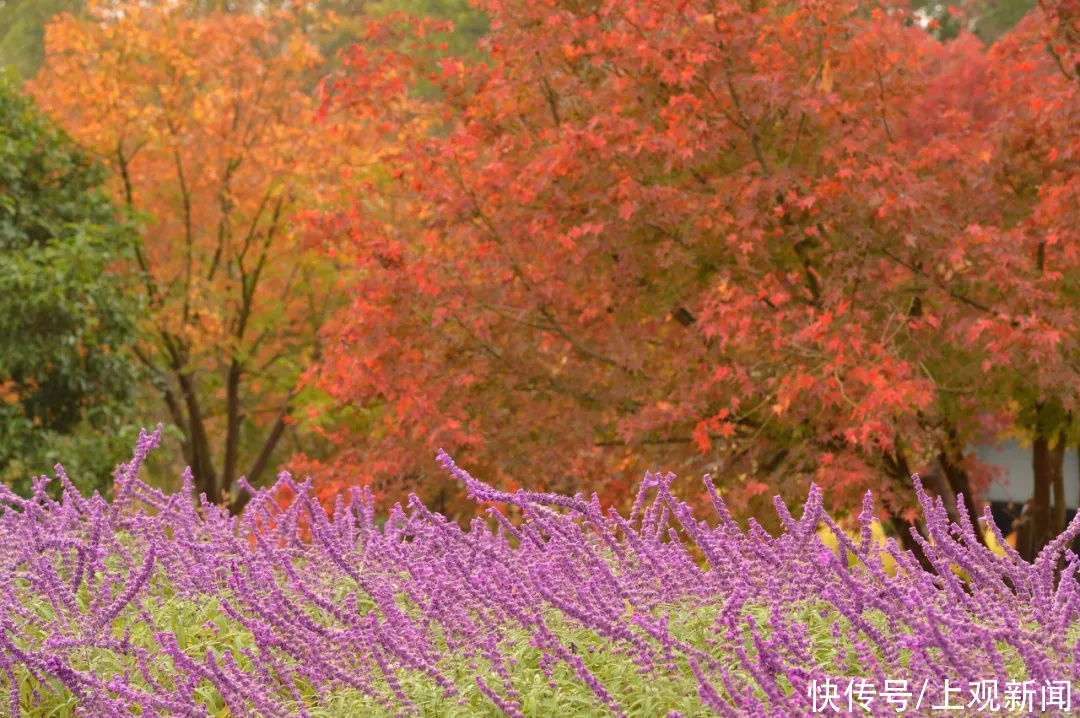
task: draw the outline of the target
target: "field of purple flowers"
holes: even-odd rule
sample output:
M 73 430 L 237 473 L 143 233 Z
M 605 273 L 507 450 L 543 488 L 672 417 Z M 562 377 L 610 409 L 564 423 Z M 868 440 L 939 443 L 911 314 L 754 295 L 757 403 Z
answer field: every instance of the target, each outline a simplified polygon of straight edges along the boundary
M 710 526 L 670 492 L 671 476 L 647 475 L 629 516 L 603 510 L 595 499 L 492 490 L 440 455 L 440 461 L 477 501 L 519 506 L 524 520 L 513 524 L 495 508 L 465 531 L 414 501 L 377 522 L 370 495 L 357 489 L 328 516 L 303 485 L 281 476 L 297 497 L 284 509 L 272 498 L 277 488 L 258 491 L 241 518 L 229 518 L 213 505 L 193 506 L 187 490 L 168 496 L 138 480 L 138 468 L 160 438 L 160 431 L 140 438 L 133 460 L 118 472 L 113 501 L 81 496 L 58 466 L 62 500 L 50 499 L 42 477 L 31 500 L 0 493 L 0 698 L 11 715 L 358 716 L 376 715 L 647 716 L 784 716 L 820 714 L 951 715 L 1067 713 L 1080 653 L 1073 618 L 1078 606 L 1076 555 L 1064 548 L 1080 530 L 1078 519 L 1030 566 L 1007 547 L 1000 557 L 975 540 L 973 526 L 949 524 L 941 501 L 931 502 L 914 479 L 934 542 L 924 544 L 940 576 L 926 573 L 890 539 L 886 549 L 899 569 L 889 576 L 871 539 L 872 503 L 868 494 L 860 518 L 862 540 L 850 541 L 823 509 L 820 490 L 812 489 L 798 521 L 776 500 L 786 533 L 773 538 L 752 520 L 746 533 L 732 519 L 706 476 L 716 515 Z M 835 555 L 815 534 L 822 523 L 831 527 L 846 550 Z

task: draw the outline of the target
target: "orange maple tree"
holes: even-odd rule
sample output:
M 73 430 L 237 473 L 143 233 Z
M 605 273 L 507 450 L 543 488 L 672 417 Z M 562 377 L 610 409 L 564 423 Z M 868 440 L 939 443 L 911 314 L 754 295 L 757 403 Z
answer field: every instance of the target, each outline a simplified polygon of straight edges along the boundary
M 92 2 L 88 20 L 61 14 L 47 28 L 45 65 L 29 87 L 36 100 L 78 140 L 99 153 L 113 171 L 113 189 L 131 213 L 143 217 L 142 245 L 132 269 L 140 278 L 151 307 L 138 353 L 182 437 L 181 448 L 198 490 L 239 510 L 247 494 L 235 495 L 234 484 L 242 470 L 255 483 L 272 463 L 295 403 L 297 374 L 318 352 L 317 329 L 332 307 L 342 267 L 307 239 L 301 212 L 332 206 L 344 169 L 371 161 L 361 144 L 341 140 L 356 129 L 314 120 L 318 105 L 311 79 L 324 62 L 290 10 L 255 13 L 202 12 L 194 3 Z
M 736 506 L 760 504 L 772 487 L 794 499 L 811 478 L 829 487 L 839 505 L 873 487 L 901 529 L 914 519 L 909 473 L 930 468 L 951 512 L 956 490 L 971 496 L 991 475 L 963 449 L 1025 421 L 1036 434 L 1037 488 L 1056 480 L 1038 467 L 1069 440 L 1076 400 L 1075 233 L 1075 33 L 1068 2 L 1036 12 L 989 50 L 968 34 L 943 44 L 920 27 L 903 3 L 811 0 L 776 2 L 609 0 L 586 2 L 490 0 L 482 5 L 493 19 L 486 64 L 445 59 L 440 68 L 412 68 L 418 76 L 438 74 L 443 94 L 426 109 L 441 131 L 394 136 L 393 185 L 358 187 L 354 210 L 324 217 L 322 230 L 355 259 L 363 278 L 350 288 L 351 304 L 325 326 L 325 357 L 305 375 L 350 413 L 335 434 L 342 447 L 331 463 L 296 458 L 295 464 L 321 477 L 326 492 L 359 478 L 393 494 L 413 488 L 436 500 L 448 494 L 430 457 L 439 446 L 501 486 L 598 491 L 605 500 L 624 501 L 645 468 L 673 469 L 694 481 L 703 467 L 719 472 Z M 364 106 L 364 92 L 385 67 L 362 53 L 332 85 L 331 107 Z M 382 188 L 381 212 L 369 209 Z

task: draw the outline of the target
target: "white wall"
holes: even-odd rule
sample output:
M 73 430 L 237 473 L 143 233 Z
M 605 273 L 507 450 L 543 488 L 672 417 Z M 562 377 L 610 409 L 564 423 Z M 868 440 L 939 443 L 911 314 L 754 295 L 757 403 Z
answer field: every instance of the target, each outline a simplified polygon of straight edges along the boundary
M 1006 440 L 995 446 L 968 447 L 968 451 L 974 451 L 977 457 L 986 463 L 1003 467 L 1006 473 L 990 486 L 983 498 L 989 501 L 1014 501 L 1022 503 L 1030 499 L 1033 491 L 1032 447 L 1023 448 L 1017 440 Z M 1080 481 L 1078 481 L 1078 468 L 1077 449 L 1067 448 L 1064 459 L 1064 480 L 1066 504 L 1068 508 L 1076 508 L 1080 502 Z

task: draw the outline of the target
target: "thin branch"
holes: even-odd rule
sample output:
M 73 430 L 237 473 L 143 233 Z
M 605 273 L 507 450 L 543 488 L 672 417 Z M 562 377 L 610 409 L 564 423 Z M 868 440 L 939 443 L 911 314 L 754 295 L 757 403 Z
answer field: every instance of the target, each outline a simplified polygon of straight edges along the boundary
M 875 61 L 875 72 L 877 80 L 879 92 L 879 99 L 881 103 L 881 117 L 887 138 L 890 143 L 895 143 L 887 117 L 885 109 L 886 103 L 883 79 L 879 68 Z
M 980 302 L 960 293 L 954 289 L 945 285 L 941 280 L 891 253 L 889 250 L 880 246 L 877 250 L 895 262 L 905 267 L 915 275 L 923 277 L 932 281 L 941 289 L 953 298 L 974 308 L 985 313 L 997 316 L 997 313 L 990 307 Z
M 291 413 L 292 407 L 291 402 L 298 392 L 294 389 L 288 396 L 270 432 L 265 439 L 261 449 L 246 476 L 247 480 L 253 487 L 257 485 L 262 474 L 268 465 L 273 452 L 285 431 L 287 418 Z M 229 503 L 228 508 L 230 514 L 235 515 L 241 512 L 252 497 L 245 490 Z
M 1063 64 L 1063 61 L 1059 54 L 1055 51 L 1051 43 L 1046 43 L 1046 48 L 1048 52 L 1053 58 L 1058 68 L 1067 80 L 1072 81 L 1076 79 L 1076 77 L 1070 74 Z
M 934 386 L 935 390 L 940 392 L 963 395 L 973 395 L 975 391 L 943 386 L 937 382 L 921 358 L 916 362 L 925 375 Z
M 269 183 L 257 210 L 252 219 L 248 231 L 245 236 L 243 245 L 237 256 L 237 262 L 242 262 L 256 235 L 256 230 L 260 219 L 265 209 L 275 187 L 274 183 Z
M 806 112 L 801 112 L 791 150 L 785 163 L 785 167 L 790 167 L 797 150 L 799 141 L 806 119 Z
M 180 186 L 183 209 L 183 219 L 185 231 L 185 240 L 186 254 L 183 317 L 184 322 L 188 322 L 192 285 L 191 287 L 194 245 L 191 199 L 183 169 L 182 161 L 178 150 L 174 148 L 173 154 Z
M 231 201 L 229 195 L 229 186 L 233 172 L 240 166 L 240 159 L 230 158 L 226 164 L 218 199 L 221 216 L 218 223 L 217 244 L 208 275 L 208 281 L 213 279 L 219 264 L 226 241 L 230 235 L 231 224 L 229 222 L 229 217 L 231 213 Z
M 673 437 L 675 438 L 651 439 L 646 439 L 630 442 L 619 440 L 607 440 L 594 442 L 592 446 L 599 447 L 632 446 L 657 445 L 684 444 L 691 443 L 694 439 L 687 437 Z M 710 435 L 709 438 L 714 440 L 724 438 L 717 435 Z
M 561 122 L 557 102 L 557 98 L 546 76 L 541 74 L 541 83 L 543 87 L 545 98 L 548 104 L 555 126 L 560 128 Z M 539 59 L 539 51 L 536 54 Z
M 572 337 L 547 310 L 545 307 L 541 307 L 540 312 L 551 324 L 552 328 L 578 352 L 583 355 L 594 359 L 601 362 L 615 367 L 631 375 L 635 375 L 639 373 L 610 358 L 595 351 L 585 346 Z
M 769 166 L 760 147 L 756 130 L 743 109 L 733 82 L 729 73 L 725 71 L 725 78 L 728 89 L 736 109 L 743 121 L 745 130 L 749 137 L 752 148 L 765 176 L 767 177 L 771 176 L 771 171 Z
M 245 271 L 240 261 L 237 265 L 241 273 L 241 282 L 242 304 L 240 313 L 236 320 L 234 335 L 238 340 L 243 338 L 253 304 L 255 290 L 269 253 L 270 248 L 274 240 L 274 236 L 279 224 L 283 205 L 284 197 L 279 195 L 270 224 L 266 231 L 266 236 L 261 253 L 254 269 L 250 276 Z
M 846 403 L 854 409 L 858 410 L 859 405 L 854 402 L 847 396 L 843 382 L 840 378 L 838 373 L 835 368 L 832 372 L 832 377 L 836 380 L 840 394 Z

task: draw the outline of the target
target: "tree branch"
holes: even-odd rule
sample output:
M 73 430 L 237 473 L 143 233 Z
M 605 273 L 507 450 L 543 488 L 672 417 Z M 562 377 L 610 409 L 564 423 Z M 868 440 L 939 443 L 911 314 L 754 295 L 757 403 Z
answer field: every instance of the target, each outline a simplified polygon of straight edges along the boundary
M 256 486 L 286 428 L 286 419 L 291 413 L 292 408 L 291 402 L 298 392 L 294 389 L 289 395 L 274 424 L 266 438 L 256 458 L 246 475 L 249 485 Z M 245 491 L 229 502 L 228 509 L 231 515 L 238 515 L 250 500 L 252 495 Z

